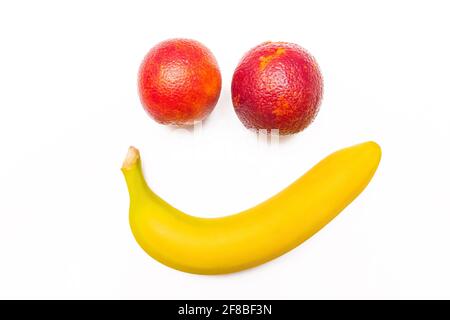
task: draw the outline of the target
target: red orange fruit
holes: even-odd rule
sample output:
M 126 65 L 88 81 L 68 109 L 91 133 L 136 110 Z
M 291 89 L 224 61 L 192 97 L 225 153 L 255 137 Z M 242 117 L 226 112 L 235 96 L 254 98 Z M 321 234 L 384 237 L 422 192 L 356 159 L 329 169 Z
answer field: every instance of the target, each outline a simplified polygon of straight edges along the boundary
M 221 87 L 221 76 L 218 65 L 214 56 L 206 47 L 197 41 L 185 39 L 171 39 L 158 44 L 150 50 L 144 59 L 139 70 L 138 85 L 141 102 L 148 114 L 158 122 L 164 124 L 187 125 L 203 119 L 211 113 L 219 98 Z
M 283 42 L 266 42 L 252 49 L 242 58 L 234 73 L 232 83 L 232 95 L 233 103 L 236 113 L 243 124 L 248 128 L 263 129 L 278 129 L 280 134 L 292 134 L 303 130 L 312 122 L 318 112 L 322 96 L 323 84 L 322 77 L 318 65 L 313 57 L 303 48 L 295 44 Z

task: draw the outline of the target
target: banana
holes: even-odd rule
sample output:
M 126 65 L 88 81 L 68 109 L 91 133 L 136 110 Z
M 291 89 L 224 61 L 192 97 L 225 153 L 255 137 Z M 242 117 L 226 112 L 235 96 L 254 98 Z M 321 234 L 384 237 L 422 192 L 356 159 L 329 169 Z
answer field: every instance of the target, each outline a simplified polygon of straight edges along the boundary
M 203 218 L 191 216 L 173 207 L 162 199 L 149 188 L 142 173 L 139 151 L 131 146 L 122 167 L 130 196 L 129 223 L 134 236 L 141 247 L 151 256 L 165 265 L 181 271 L 198 274 L 224 274 L 251 268 L 273 259 L 293 249 L 321 229 L 358 196 L 368 184 L 377 169 L 381 156 L 381 148 L 374 142 L 367 142 L 335 152 L 321 161 L 300 178 L 278 194 L 254 207 L 239 213 L 219 218 Z

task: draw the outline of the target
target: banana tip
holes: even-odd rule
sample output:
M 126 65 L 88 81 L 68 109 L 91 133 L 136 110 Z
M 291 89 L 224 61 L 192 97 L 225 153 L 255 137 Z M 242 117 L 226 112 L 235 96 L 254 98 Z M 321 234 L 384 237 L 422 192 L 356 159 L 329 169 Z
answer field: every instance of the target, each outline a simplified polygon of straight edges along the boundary
M 371 145 L 370 146 L 374 152 L 378 154 L 379 158 L 381 158 L 382 152 L 382 150 L 380 146 L 377 142 L 373 141 L 369 141 L 365 144 Z
M 382 150 L 379 144 L 374 141 L 368 141 L 359 145 L 363 148 L 365 149 L 365 154 L 367 154 L 374 162 L 377 167 L 382 157 Z
M 140 157 L 140 154 L 138 149 L 132 146 L 130 146 L 128 150 L 127 154 L 124 160 L 122 165 L 122 169 L 125 170 L 129 169 L 136 164 Z

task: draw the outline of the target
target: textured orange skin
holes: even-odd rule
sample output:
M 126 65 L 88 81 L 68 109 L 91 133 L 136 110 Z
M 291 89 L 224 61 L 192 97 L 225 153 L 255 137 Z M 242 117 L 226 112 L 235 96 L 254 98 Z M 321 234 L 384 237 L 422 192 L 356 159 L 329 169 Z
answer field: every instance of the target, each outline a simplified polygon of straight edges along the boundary
M 213 55 L 207 48 L 197 41 L 185 39 L 172 39 L 161 42 L 151 49 L 144 59 L 139 70 L 138 85 L 141 102 L 148 114 L 158 122 L 163 124 L 186 125 L 202 120 L 211 113 L 219 98 L 221 87 L 221 75 L 216 60 Z
M 231 89 L 234 108 L 240 120 L 247 128 L 264 129 L 278 129 L 281 134 L 292 134 L 303 130 L 313 121 L 318 111 L 322 97 L 323 85 L 322 77 L 317 63 L 311 55 L 298 45 L 290 43 L 278 42 L 266 42 L 248 51 L 242 59 L 234 72 Z

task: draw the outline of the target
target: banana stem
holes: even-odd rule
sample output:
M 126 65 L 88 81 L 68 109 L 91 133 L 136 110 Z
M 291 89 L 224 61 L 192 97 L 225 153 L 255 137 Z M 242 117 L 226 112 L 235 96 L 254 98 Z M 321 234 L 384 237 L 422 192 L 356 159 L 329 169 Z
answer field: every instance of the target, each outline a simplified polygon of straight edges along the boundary
M 147 196 L 153 193 L 147 184 L 143 175 L 142 170 L 140 154 L 138 149 L 132 146 L 129 147 L 129 148 L 121 169 L 124 175 L 127 185 L 130 196 L 130 200 L 131 199 L 139 198 L 143 196 Z
M 132 167 L 138 164 L 139 161 L 140 163 L 140 154 L 138 149 L 132 146 L 130 146 L 122 166 L 122 171 L 132 169 Z

